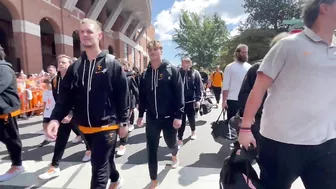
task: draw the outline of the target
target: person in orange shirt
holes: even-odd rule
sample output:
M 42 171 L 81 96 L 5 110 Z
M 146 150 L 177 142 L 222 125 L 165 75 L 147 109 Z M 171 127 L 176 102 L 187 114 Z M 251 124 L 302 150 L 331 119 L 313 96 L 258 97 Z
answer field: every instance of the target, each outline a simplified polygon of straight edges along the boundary
M 220 66 L 217 66 L 216 69 L 217 70 L 213 73 L 212 74 L 210 78 L 211 80 L 211 88 L 215 96 L 216 102 L 217 102 L 216 106 L 218 109 L 218 106 L 220 99 L 222 88 L 224 75 L 222 71 L 220 70 Z

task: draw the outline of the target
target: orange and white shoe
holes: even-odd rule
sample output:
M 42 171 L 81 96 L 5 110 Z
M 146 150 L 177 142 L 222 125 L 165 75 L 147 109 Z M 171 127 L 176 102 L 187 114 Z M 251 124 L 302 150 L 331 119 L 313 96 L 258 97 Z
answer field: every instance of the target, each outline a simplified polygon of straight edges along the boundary
M 82 160 L 83 162 L 87 162 L 91 160 L 91 151 L 87 150 L 89 151 L 86 151 L 84 156 Z
M 58 177 L 59 175 L 60 177 L 60 168 L 58 168 L 51 166 L 46 173 L 44 173 L 38 176 L 39 179 L 42 180 L 47 180 Z
M 111 182 L 109 189 L 121 189 L 123 185 L 124 181 L 123 177 L 119 176 L 119 178 L 117 182 Z
M 174 156 L 172 156 L 172 163 L 171 166 L 172 164 L 172 169 L 176 169 L 179 165 L 179 162 L 178 155 Z
M 158 181 L 156 180 L 152 180 L 151 182 L 150 189 L 157 189 L 159 185 Z

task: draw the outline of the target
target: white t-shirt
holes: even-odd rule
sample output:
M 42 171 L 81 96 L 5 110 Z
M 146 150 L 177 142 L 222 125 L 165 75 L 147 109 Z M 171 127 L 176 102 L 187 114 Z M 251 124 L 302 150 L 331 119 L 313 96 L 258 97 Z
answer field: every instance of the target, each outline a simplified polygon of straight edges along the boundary
M 238 96 L 241 88 L 242 83 L 248 70 L 249 70 L 251 66 L 248 62 L 242 63 L 235 61 L 226 66 L 225 70 L 224 71 L 223 86 L 223 90 L 227 90 L 229 91 L 227 100 L 238 100 Z
M 46 104 L 43 115 L 45 119 L 46 118 L 50 118 L 50 117 L 55 106 L 55 102 L 52 92 L 52 90 L 46 90 L 48 91 L 44 91 L 43 96 L 43 102 Z
M 273 82 L 271 86 L 268 90 L 268 95 L 263 107 L 263 114 L 261 120 L 261 126 L 260 133 L 265 137 L 283 143 L 299 145 L 318 145 L 336 137 L 336 90 L 335 86 L 336 64 L 336 46 L 330 46 L 309 29 L 305 29 L 303 32 L 289 36 L 279 41 L 268 53 L 265 57 L 258 71 L 272 78 Z

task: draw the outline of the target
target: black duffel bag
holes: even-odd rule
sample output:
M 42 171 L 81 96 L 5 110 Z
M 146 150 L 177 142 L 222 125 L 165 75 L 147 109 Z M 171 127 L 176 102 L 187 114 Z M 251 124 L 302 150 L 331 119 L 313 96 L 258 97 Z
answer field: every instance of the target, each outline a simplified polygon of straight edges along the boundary
M 252 162 L 256 159 L 257 154 L 255 149 L 253 148 L 246 150 L 244 148 L 240 148 L 239 142 L 235 142 L 234 145 L 235 146 L 230 156 L 225 159 L 223 167 L 220 173 L 220 182 L 219 180 L 220 189 L 263 189 L 259 178 L 256 172 L 252 166 Z M 237 155 L 237 150 L 240 150 L 239 155 Z
M 237 140 L 237 133 L 235 129 L 228 124 L 228 121 L 224 120 L 225 115 L 226 111 L 222 109 L 221 113 L 216 121 L 211 123 L 212 126 L 212 130 L 211 134 L 216 142 L 223 145 L 227 144 L 227 140 L 233 140 L 233 141 Z M 223 115 L 223 119 L 219 119 L 222 117 Z

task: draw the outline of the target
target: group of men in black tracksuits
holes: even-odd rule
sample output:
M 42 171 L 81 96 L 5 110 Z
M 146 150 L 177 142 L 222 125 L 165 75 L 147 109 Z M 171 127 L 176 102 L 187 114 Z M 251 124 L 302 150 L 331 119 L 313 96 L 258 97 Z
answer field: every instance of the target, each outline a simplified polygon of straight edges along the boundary
M 157 154 L 161 130 L 168 146 L 172 151 L 172 167 L 176 168 L 179 162 L 178 157 L 177 131 L 181 140 L 186 122 L 185 120 L 187 116 L 194 134 L 195 128 L 195 109 L 200 106 L 202 84 L 200 74 L 191 67 L 191 61 L 187 60 L 190 65 L 180 70 L 167 61 L 162 59 L 162 47 L 158 41 L 153 41 L 148 44 L 149 54 L 151 60 L 147 69 L 143 74 L 136 76 L 126 73 L 119 61 L 112 55 L 102 52 L 99 47 L 99 37 L 102 32 L 100 25 L 94 20 L 83 19 L 80 24 L 82 43 L 85 50 L 79 59 L 69 66 L 65 75 L 56 79 L 57 84 L 53 91 L 57 101 L 49 122 L 46 134 L 52 139 L 61 139 L 60 132 L 68 136 L 71 128 L 64 124 L 64 118 L 70 114 L 72 123 L 78 125 L 78 128 L 86 140 L 87 148 L 91 150 L 91 162 L 92 168 L 91 189 L 105 189 L 109 179 L 111 183 L 110 188 L 122 188 L 123 180 L 116 168 L 114 161 L 114 154 L 118 135 L 122 138 L 127 137 L 130 119 L 137 102 L 139 106 L 139 117 L 136 124 L 141 127 L 143 115 L 146 111 L 146 134 L 150 177 L 152 181 L 151 189 L 155 189 L 158 185 L 157 178 L 158 165 Z M 19 114 L 20 103 L 17 91 L 15 74 L 8 63 L 0 56 L 0 140 L 6 144 L 12 161 L 12 167 L 8 172 L 0 177 L 0 181 L 8 180 L 23 172 L 21 153 L 22 145 L 19 138 L 18 127 L 15 117 Z M 61 156 L 63 150 L 59 150 Z M 139 96 L 136 94 L 139 89 Z M 0 55 L 2 52 L 0 47 Z

